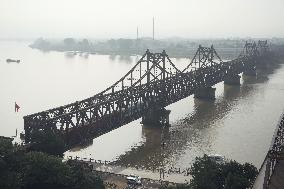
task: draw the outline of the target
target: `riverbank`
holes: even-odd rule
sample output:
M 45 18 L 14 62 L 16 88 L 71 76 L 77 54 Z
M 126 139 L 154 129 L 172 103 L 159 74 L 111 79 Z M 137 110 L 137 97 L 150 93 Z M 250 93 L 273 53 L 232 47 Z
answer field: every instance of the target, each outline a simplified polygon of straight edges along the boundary
M 125 39 L 93 40 L 83 39 L 67 38 L 60 40 L 56 40 L 39 38 L 29 45 L 31 48 L 35 48 L 44 51 L 52 51 L 67 52 L 73 55 L 79 53 L 84 53 L 106 55 L 121 55 L 128 56 L 139 55 L 143 55 L 147 49 L 154 52 L 162 52 L 164 49 L 170 57 L 179 58 L 187 58 L 193 56 L 195 52 L 199 45 L 210 47 L 214 43 L 214 47 L 222 57 L 226 59 L 232 57 L 234 57 L 240 53 L 247 39 L 181 39 L 183 38 L 175 39 L 161 39 L 153 40 L 149 38 L 129 39 Z

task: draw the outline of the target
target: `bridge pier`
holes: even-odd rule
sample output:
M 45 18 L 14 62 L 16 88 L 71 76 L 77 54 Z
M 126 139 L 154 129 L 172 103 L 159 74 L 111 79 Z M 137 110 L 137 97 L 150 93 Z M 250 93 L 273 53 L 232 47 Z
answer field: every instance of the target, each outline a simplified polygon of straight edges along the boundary
M 215 92 L 216 88 L 208 87 L 206 88 L 197 89 L 194 94 L 194 98 L 209 100 L 214 100 L 215 98 Z
M 164 108 L 160 109 L 149 109 L 147 113 L 142 116 L 142 121 L 141 123 L 145 125 L 162 126 L 169 126 L 169 115 L 171 111 Z
M 226 77 L 224 81 L 224 84 L 231 85 L 240 85 L 240 78 L 242 78 L 238 75 L 230 75 Z

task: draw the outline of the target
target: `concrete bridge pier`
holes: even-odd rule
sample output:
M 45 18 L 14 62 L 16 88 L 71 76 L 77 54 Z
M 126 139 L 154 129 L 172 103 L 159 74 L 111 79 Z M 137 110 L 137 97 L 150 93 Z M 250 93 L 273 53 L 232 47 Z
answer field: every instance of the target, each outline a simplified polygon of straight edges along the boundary
M 209 100 L 214 100 L 215 98 L 215 92 L 216 88 L 208 87 L 206 88 L 197 89 L 194 94 L 194 98 Z
M 242 78 L 238 75 L 230 75 L 226 77 L 224 81 L 224 84 L 231 85 L 235 85 L 239 86 L 240 84 L 240 78 Z
M 160 109 L 149 109 L 147 113 L 142 116 L 142 121 L 141 123 L 145 125 L 158 126 L 169 126 L 169 115 L 171 111 L 164 108 Z

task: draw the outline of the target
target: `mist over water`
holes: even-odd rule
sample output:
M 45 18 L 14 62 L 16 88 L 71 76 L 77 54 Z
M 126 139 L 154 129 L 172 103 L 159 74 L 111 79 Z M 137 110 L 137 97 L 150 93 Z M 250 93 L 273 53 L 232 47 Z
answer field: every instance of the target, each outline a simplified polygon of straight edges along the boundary
M 216 85 L 216 101 L 204 101 L 195 99 L 191 96 L 167 107 L 171 111 L 170 118 L 171 127 L 167 128 L 149 127 L 140 124 L 140 119 L 132 122 L 93 140 L 93 143 L 89 146 L 75 148 L 65 153 L 66 156 L 71 155 L 96 159 L 114 161 L 118 164 L 125 165 L 145 167 L 150 169 L 162 166 L 188 168 L 196 157 L 205 154 L 220 154 L 240 162 L 251 162 L 259 168 L 269 147 L 274 130 L 279 120 L 284 104 L 282 100 L 284 96 L 284 68 L 282 64 L 258 72 L 257 78 L 242 78 L 242 85 L 238 87 L 227 86 L 220 83 Z M 9 136 L 15 135 L 15 130 L 23 131 L 23 116 L 45 110 L 89 97 L 105 89 L 124 75 L 141 58 L 134 56 L 95 55 L 80 53 L 71 55 L 61 52 L 43 52 L 29 48 L 28 43 L 6 42 L 0 42 L 0 87 L 1 91 L 0 106 L 0 135 Z M 183 68 L 189 63 L 189 59 L 170 59 L 179 68 Z M 6 63 L 7 58 L 21 59 L 21 63 Z M 18 113 L 14 113 L 14 101 L 21 106 Z

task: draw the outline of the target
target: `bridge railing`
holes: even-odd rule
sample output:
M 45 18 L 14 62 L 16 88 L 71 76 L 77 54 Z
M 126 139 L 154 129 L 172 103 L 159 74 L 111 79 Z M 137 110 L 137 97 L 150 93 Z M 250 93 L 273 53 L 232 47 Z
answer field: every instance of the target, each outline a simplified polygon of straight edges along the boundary
M 270 182 L 274 172 L 277 164 L 283 152 L 284 148 L 284 114 L 283 112 L 280 120 L 275 130 L 272 140 L 269 150 L 265 159 L 266 163 L 265 175 L 264 178 L 263 185 L 263 189 L 268 189 L 269 187 Z

